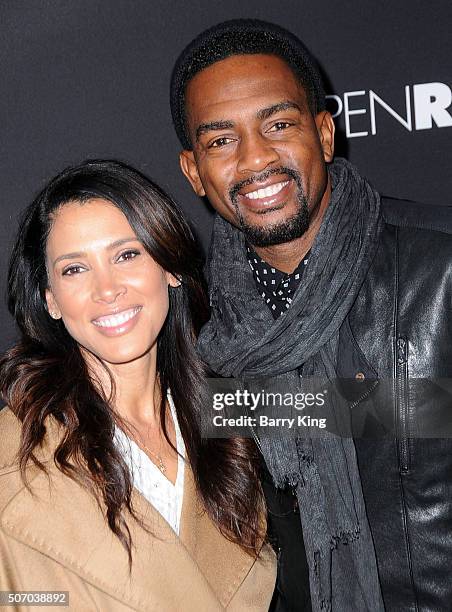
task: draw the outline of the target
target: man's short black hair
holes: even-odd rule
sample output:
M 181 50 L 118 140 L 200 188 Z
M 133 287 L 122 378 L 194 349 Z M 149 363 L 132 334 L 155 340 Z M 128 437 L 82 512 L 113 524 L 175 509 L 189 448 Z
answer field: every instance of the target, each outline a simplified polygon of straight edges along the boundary
M 292 70 L 306 92 L 310 109 L 314 115 L 325 109 L 325 93 L 320 73 L 315 60 L 305 46 L 295 35 L 281 27 L 271 23 L 252 19 L 237 19 L 220 23 L 201 33 L 184 49 L 177 60 L 171 77 L 170 102 L 173 121 L 177 135 L 184 149 L 192 149 L 191 139 L 188 133 L 185 108 L 185 95 L 187 84 L 195 75 L 214 63 L 235 55 L 248 54 L 269 54 L 278 56 L 285 61 Z

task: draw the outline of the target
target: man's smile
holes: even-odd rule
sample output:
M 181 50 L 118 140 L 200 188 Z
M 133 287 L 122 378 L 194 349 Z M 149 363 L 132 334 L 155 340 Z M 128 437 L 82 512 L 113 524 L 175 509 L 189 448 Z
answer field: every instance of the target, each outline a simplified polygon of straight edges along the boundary
M 294 180 L 291 178 L 288 180 L 273 182 L 267 181 L 267 184 L 263 186 L 258 186 L 254 184 L 248 187 L 246 192 L 242 189 L 235 198 L 234 204 L 240 208 L 245 208 L 252 212 L 261 212 L 267 213 L 273 210 L 281 208 L 286 204 L 291 194 L 292 188 L 294 185 Z
M 245 197 L 253 200 L 258 199 L 265 199 L 271 196 L 278 194 L 285 186 L 289 184 L 289 181 L 282 181 L 264 188 L 259 188 L 253 191 L 248 192 L 243 194 Z
M 234 186 L 230 191 L 231 200 L 235 207 L 244 208 L 252 212 L 263 213 L 267 213 L 284 206 L 291 194 L 292 188 L 296 182 L 295 177 L 291 174 L 296 174 L 295 171 L 284 168 L 274 169 L 252 177 Z

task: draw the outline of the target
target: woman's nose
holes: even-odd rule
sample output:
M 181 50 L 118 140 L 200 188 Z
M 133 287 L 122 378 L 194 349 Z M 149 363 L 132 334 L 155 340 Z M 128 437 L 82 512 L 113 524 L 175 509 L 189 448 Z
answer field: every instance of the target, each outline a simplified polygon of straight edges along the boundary
M 93 281 L 93 297 L 94 301 L 104 302 L 110 304 L 115 302 L 119 296 L 126 293 L 126 287 L 114 272 L 110 271 L 100 271 L 95 273 Z

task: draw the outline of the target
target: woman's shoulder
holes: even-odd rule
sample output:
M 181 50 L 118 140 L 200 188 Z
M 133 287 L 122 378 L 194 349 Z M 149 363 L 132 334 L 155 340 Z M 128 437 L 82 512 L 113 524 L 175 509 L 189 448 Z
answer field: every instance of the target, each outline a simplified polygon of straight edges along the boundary
M 0 410 L 0 435 L 2 442 L 0 446 L 0 475 L 7 469 L 18 465 L 18 457 L 17 457 L 20 444 L 21 430 L 21 423 L 11 410 L 7 407 Z
M 0 437 L 2 442 L 0 446 L 0 515 L 9 502 L 24 486 L 20 473 L 18 457 L 18 453 L 20 445 L 21 429 L 21 423 L 10 409 L 6 407 L 0 410 Z

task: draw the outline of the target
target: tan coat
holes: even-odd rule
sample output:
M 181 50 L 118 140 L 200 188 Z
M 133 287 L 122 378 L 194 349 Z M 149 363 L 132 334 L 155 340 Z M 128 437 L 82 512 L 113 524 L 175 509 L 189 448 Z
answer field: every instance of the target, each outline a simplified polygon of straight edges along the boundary
M 190 469 L 186 470 L 180 537 L 176 535 L 159 513 L 134 489 L 133 504 L 153 533 L 148 533 L 133 520 L 129 524 L 134 544 L 132 572 L 128 572 L 127 554 L 117 538 L 111 533 L 101 512 L 94 499 L 87 491 L 57 470 L 52 461 L 47 464 L 50 478 L 34 468 L 30 468 L 30 479 L 33 495 L 23 486 L 15 457 L 19 443 L 20 423 L 8 408 L 0 411 L 0 590 L 38 590 L 69 591 L 69 609 L 78 612 L 103 611 L 124 612 L 128 610 L 173 612 L 213 612 L 224 610 L 231 612 L 254 612 L 267 610 L 272 594 L 276 572 L 274 554 L 266 545 L 257 561 L 222 536 L 200 507 Z M 47 456 L 55 444 L 55 431 L 48 434 Z M 65 608 L 34 607 L 29 610 L 53 610 Z M 26 605 L 15 609 L 26 610 Z

